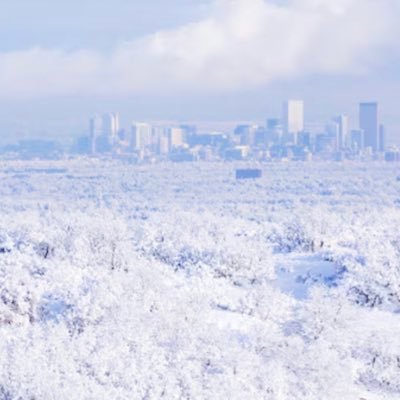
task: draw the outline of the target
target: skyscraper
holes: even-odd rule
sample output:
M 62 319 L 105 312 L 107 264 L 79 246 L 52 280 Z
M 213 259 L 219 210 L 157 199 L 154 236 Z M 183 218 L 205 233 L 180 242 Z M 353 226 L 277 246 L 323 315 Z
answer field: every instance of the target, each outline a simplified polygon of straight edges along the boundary
M 334 120 L 338 125 L 338 135 L 337 142 L 338 150 L 340 150 L 346 147 L 346 143 L 348 138 L 349 128 L 349 120 L 347 115 L 342 115 L 335 117 Z
M 96 115 L 90 119 L 90 145 L 92 154 L 99 152 L 110 151 L 114 143 L 119 130 L 119 117 L 117 113 L 107 113 L 102 115 Z
M 174 148 L 179 147 L 183 145 L 185 141 L 185 133 L 183 129 L 181 128 L 172 127 L 168 129 L 169 143 L 171 149 Z
M 288 141 L 293 141 L 295 144 L 297 141 L 297 137 L 298 133 L 304 130 L 304 104 L 302 100 L 289 100 L 283 104 L 283 120 L 284 132 L 286 136 Z
M 367 102 L 365 103 L 360 103 L 359 118 L 359 125 L 360 129 L 364 131 L 364 147 L 370 147 L 375 152 L 379 151 L 379 130 L 378 107 L 378 102 Z
M 350 136 L 350 145 L 351 149 L 355 152 L 357 152 L 363 149 L 364 147 L 364 132 L 361 130 L 352 130 Z
M 90 142 L 90 150 L 91 154 L 95 154 L 97 151 L 97 143 L 96 143 L 98 139 L 103 133 L 102 119 L 101 116 L 97 115 L 90 119 L 90 132 L 89 136 Z
M 116 113 L 105 113 L 107 114 L 103 114 L 102 118 L 103 130 L 103 134 L 109 137 L 110 137 L 114 138 L 117 134 L 119 130 L 119 115 Z
M 278 118 L 269 118 L 266 122 L 266 142 L 269 143 L 278 144 L 282 144 L 283 130 L 282 123 L 281 125 L 281 120 Z
M 332 147 L 331 150 L 334 151 L 338 151 L 340 148 L 340 128 L 339 123 L 334 120 L 329 123 L 326 126 L 325 130 L 327 135 L 330 139 L 329 141 Z
M 151 145 L 152 139 L 152 128 L 150 124 L 146 123 L 132 123 L 131 148 L 134 150 L 144 150 L 146 147 Z
M 386 148 L 386 132 L 385 125 L 381 124 L 379 126 L 379 150 L 380 152 L 384 152 Z
M 238 125 L 235 129 L 234 134 L 240 138 L 240 144 L 243 145 L 254 145 L 255 143 L 256 134 L 259 127 L 256 125 L 250 124 L 246 124 L 244 125 Z

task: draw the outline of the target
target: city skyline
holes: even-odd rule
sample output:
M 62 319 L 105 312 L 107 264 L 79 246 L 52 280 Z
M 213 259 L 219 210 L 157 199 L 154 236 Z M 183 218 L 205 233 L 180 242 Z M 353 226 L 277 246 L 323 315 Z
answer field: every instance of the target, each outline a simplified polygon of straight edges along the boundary
M 294 161 L 338 161 L 347 160 L 370 161 L 400 161 L 400 147 L 394 145 L 387 140 L 386 128 L 379 102 L 359 102 L 358 107 L 358 124 L 350 120 L 348 114 L 331 115 L 329 119 L 310 124 L 305 117 L 306 104 L 300 99 L 289 99 L 283 102 L 280 116 L 267 116 L 262 123 L 254 121 L 240 122 L 228 128 L 218 129 L 214 126 L 205 129 L 192 122 L 166 121 L 132 120 L 126 125 L 121 123 L 119 112 L 98 113 L 89 118 L 86 134 L 75 139 L 68 146 L 53 140 L 20 140 L 0 148 L 5 158 L 61 158 L 68 155 L 81 155 L 122 159 L 129 162 L 188 161 L 213 161 L 232 160 L 255 161 L 277 161 L 281 160 Z
M 280 117 L 268 116 L 263 124 L 251 121 L 220 130 L 214 127 L 204 130 L 193 123 L 132 121 L 129 126 L 118 129 L 120 122 L 118 113 L 109 113 L 94 116 L 90 121 L 89 144 L 84 146 L 85 138 L 79 141 L 83 146 L 79 152 L 94 156 L 107 154 L 140 162 L 160 160 L 183 161 L 252 160 L 267 161 L 283 159 L 309 161 L 314 159 L 321 160 L 375 160 L 400 161 L 400 151 L 398 146 L 394 146 L 387 141 L 386 127 L 382 118 L 379 102 L 359 102 L 358 107 L 358 124 L 351 123 L 348 114 L 333 115 L 328 121 L 321 121 L 317 124 L 309 123 L 305 118 L 305 105 L 302 99 L 289 99 L 283 102 Z
M 9 136 L 5 135 L 1 136 L 2 144 L 12 143 L 18 140 L 29 139 L 41 139 L 39 138 L 58 140 L 62 142 L 67 142 L 73 140 L 88 131 L 88 118 L 101 117 L 108 114 L 114 114 L 118 115 L 118 120 L 121 125 L 127 126 L 133 121 L 145 121 L 152 124 L 159 125 L 165 124 L 176 125 L 190 123 L 198 125 L 200 130 L 207 131 L 215 130 L 216 131 L 227 132 L 233 129 L 237 124 L 250 123 L 263 124 L 266 119 L 284 118 L 282 110 L 288 102 L 301 102 L 303 105 L 303 119 L 302 123 L 306 130 L 311 131 L 316 131 L 321 130 L 329 121 L 338 122 L 334 120 L 345 117 L 347 120 L 340 123 L 345 123 L 348 131 L 358 128 L 360 123 L 359 108 L 359 104 L 370 103 L 379 103 L 381 119 L 385 121 L 386 137 L 390 145 L 400 145 L 400 136 L 394 125 L 390 123 L 391 119 L 387 117 L 386 107 L 375 99 L 363 100 L 350 105 L 350 109 L 340 108 L 340 112 L 333 110 L 324 110 L 324 113 L 320 113 L 313 109 L 311 105 L 303 99 L 299 100 L 298 99 L 284 100 L 281 103 L 277 102 L 269 108 L 270 112 L 262 114 L 254 118 L 244 118 L 244 116 L 239 114 L 237 118 L 225 119 L 206 119 L 174 118 L 174 116 L 162 118 L 156 118 L 132 112 L 128 110 L 122 111 L 114 107 L 108 108 L 97 108 L 90 113 L 71 115 L 68 117 L 73 127 L 64 127 L 66 131 L 60 130 L 61 134 L 57 135 L 47 131 L 42 127 L 36 131 L 29 132 L 27 127 L 15 131 L 15 134 Z M 47 120 L 36 121 L 45 124 Z M 49 121 L 54 122 L 54 120 L 49 119 Z

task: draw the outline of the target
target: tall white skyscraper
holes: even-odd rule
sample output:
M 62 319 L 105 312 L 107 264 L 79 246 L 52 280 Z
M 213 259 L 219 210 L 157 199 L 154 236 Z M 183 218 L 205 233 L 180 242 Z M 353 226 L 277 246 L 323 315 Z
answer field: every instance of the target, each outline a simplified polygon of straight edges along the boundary
M 360 129 L 364 131 L 364 146 L 372 148 L 373 151 L 379 151 L 379 129 L 378 106 L 378 102 L 368 102 L 366 103 L 360 103 L 359 118 L 359 125 Z
M 287 137 L 291 137 L 294 143 L 298 142 L 297 141 L 297 137 L 298 133 L 304 131 L 304 102 L 301 100 L 289 100 L 284 103 L 283 108 L 283 116 L 282 120 L 283 122 L 284 132 Z
M 102 118 L 103 128 L 103 134 L 109 137 L 115 137 L 117 134 L 119 130 L 119 115 L 116 113 L 105 113 L 107 114 L 103 114 Z
M 348 140 L 349 128 L 349 119 L 347 115 L 341 115 L 334 118 L 334 123 L 335 121 L 338 125 L 338 132 L 337 145 L 339 150 L 340 150 L 346 147 L 346 144 Z
M 151 145 L 152 141 L 152 127 L 150 124 L 141 122 L 143 123 L 133 123 L 132 126 L 131 145 L 132 149 L 137 150 L 143 150 L 147 147 Z

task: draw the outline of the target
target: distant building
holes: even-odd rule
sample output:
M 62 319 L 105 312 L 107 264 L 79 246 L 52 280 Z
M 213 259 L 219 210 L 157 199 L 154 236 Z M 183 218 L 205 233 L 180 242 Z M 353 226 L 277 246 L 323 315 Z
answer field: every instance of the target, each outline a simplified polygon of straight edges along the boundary
M 119 115 L 116 113 L 105 113 L 107 114 L 103 114 L 102 118 L 103 130 L 103 134 L 109 137 L 113 137 L 113 138 L 117 136 L 119 129 Z
M 28 140 L 23 140 L 19 141 L 17 145 L 9 145 L 2 149 L 6 152 L 13 152 L 18 153 L 21 159 L 28 159 L 37 158 L 52 159 L 57 158 L 61 153 L 61 149 L 60 145 L 56 142 L 51 140 L 32 139 Z
M 380 123 L 379 128 L 379 150 L 380 152 L 384 152 L 386 148 L 386 130 L 384 125 Z
M 391 149 L 385 153 L 385 161 L 392 162 L 399 162 L 400 160 L 400 153 L 398 149 Z
M 91 153 L 91 143 L 90 139 L 86 134 L 85 136 L 79 137 L 75 140 L 71 148 L 70 147 L 70 152 L 74 154 L 86 154 Z
M 338 150 L 343 150 L 346 146 L 349 130 L 349 120 L 347 115 L 341 115 L 334 118 L 334 122 L 337 123 L 338 127 L 338 135 L 337 142 Z
M 266 120 L 266 142 L 273 145 L 278 145 L 282 144 L 283 132 L 283 127 L 279 118 L 271 118 Z
M 297 137 L 299 133 L 304 130 L 304 102 L 301 100 L 289 100 L 284 103 L 283 108 L 283 118 L 282 118 L 285 137 L 285 141 L 291 142 L 297 144 Z
M 209 133 L 201 133 L 190 136 L 188 143 L 191 147 L 198 146 L 210 146 L 217 147 L 222 145 L 226 143 L 228 139 L 227 138 L 223 133 L 217 132 L 213 132 Z
M 240 141 L 240 145 L 245 145 L 253 146 L 255 143 L 256 139 L 256 135 L 259 128 L 257 125 L 247 124 L 243 125 L 239 125 L 235 128 L 234 133 L 234 134 L 240 138 L 239 143 Z
M 184 145 L 186 141 L 185 134 L 185 129 L 173 127 L 168 129 L 168 135 L 169 139 L 170 149 L 176 148 L 184 146 Z
M 380 151 L 379 140 L 379 128 L 378 107 L 378 103 L 374 102 L 369 102 L 365 103 L 360 103 L 359 118 L 359 128 L 364 131 L 364 146 L 369 147 L 375 152 Z
M 101 115 L 96 115 L 90 119 L 90 131 L 89 135 L 90 147 L 90 152 L 94 154 L 98 152 L 104 152 L 111 151 L 117 137 L 119 129 L 119 117 L 117 113 L 106 113 Z
M 252 146 L 255 146 L 259 148 L 265 148 L 270 142 L 268 134 L 265 128 L 260 126 L 258 126 L 254 133 Z
M 152 127 L 149 123 L 137 122 L 132 124 L 131 137 L 130 145 L 133 150 L 143 150 L 147 147 L 151 145 L 152 141 Z
M 90 119 L 90 131 L 89 135 L 90 141 L 90 150 L 91 154 L 95 154 L 97 151 L 96 144 L 97 138 L 101 136 L 103 132 L 102 122 L 102 118 L 100 116 L 96 115 Z
M 340 137 L 339 139 L 340 133 L 340 128 L 339 123 L 333 121 L 326 125 L 325 131 L 327 135 L 330 139 L 331 147 L 332 147 L 332 151 L 336 151 L 340 149 L 339 143 L 340 141 Z
M 168 136 L 164 133 L 160 133 L 157 137 L 158 143 L 158 147 L 157 151 L 159 155 L 165 155 L 169 153 L 170 151 L 170 144 Z
M 262 176 L 262 170 L 258 169 L 237 169 L 236 172 L 236 179 L 254 179 L 261 178 Z
M 350 136 L 350 146 L 353 151 L 358 152 L 356 151 L 361 151 L 364 147 L 364 131 L 362 130 L 352 130 Z

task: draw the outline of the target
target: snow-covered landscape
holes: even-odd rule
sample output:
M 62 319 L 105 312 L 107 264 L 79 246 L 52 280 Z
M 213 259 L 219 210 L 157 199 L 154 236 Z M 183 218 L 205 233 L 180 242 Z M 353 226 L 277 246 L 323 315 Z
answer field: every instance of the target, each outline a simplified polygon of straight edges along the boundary
M 350 399 L 400 399 L 400 186 L 398 166 L 385 163 L 270 163 L 256 165 L 264 171 L 262 179 L 237 181 L 234 172 L 242 163 L 208 163 L 133 165 L 108 160 L 80 159 L 60 161 L 2 161 L 0 168 L 0 400 L 35 399 Z

